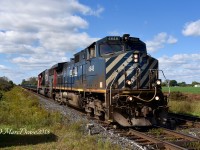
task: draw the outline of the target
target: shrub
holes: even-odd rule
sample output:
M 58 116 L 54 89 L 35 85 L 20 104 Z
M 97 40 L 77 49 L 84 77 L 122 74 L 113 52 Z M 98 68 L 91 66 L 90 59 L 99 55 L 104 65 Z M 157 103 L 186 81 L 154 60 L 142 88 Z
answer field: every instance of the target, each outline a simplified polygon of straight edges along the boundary
M 51 113 L 44 109 L 41 109 L 37 98 L 26 91 L 18 87 L 14 87 L 11 91 L 5 93 L 4 100 L 0 102 L 0 124 L 9 125 L 7 126 L 12 126 L 15 128 L 23 127 L 38 128 L 48 126 L 52 126 L 57 123 L 62 123 L 63 119 L 62 115 L 59 113 L 55 112 L 51 112 Z
M 14 83 L 11 81 L 9 81 L 9 79 L 5 77 L 0 77 L 0 90 L 4 91 L 8 91 L 12 89 L 14 87 Z
M 177 101 L 183 101 L 188 99 L 188 96 L 187 96 L 181 92 L 177 91 L 179 92 L 171 92 L 170 95 L 170 99 Z

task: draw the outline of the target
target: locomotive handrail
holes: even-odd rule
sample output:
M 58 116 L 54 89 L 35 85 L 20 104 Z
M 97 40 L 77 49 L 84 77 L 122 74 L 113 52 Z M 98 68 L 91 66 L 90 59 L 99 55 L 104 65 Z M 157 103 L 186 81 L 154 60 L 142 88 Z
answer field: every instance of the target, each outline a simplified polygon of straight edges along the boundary
M 113 80 L 110 86 L 110 105 L 112 102 L 112 86 L 114 82 L 119 74 L 118 70 L 115 71 L 118 72 L 118 73 L 114 79 Z
M 154 95 L 151 99 L 147 100 L 143 99 L 138 96 L 131 95 L 134 97 L 137 99 L 138 99 L 145 102 L 152 102 L 150 101 L 154 100 L 155 97 L 157 93 L 157 89 L 155 85 L 154 91 Z M 120 71 L 116 70 L 117 73 L 118 71 L 118 73 L 113 80 L 110 86 L 110 105 L 112 102 L 112 86 L 116 79 L 119 74 Z M 162 72 L 164 77 L 166 78 L 162 70 L 154 69 L 148 69 L 151 70 L 161 71 Z M 136 78 L 140 77 L 139 76 L 138 74 Z M 140 68 L 137 68 L 137 71 L 139 69 L 140 71 Z M 140 73 L 141 75 L 141 72 Z
M 121 71 L 116 70 L 117 73 L 118 71 L 118 73 L 113 80 L 110 86 L 110 105 L 112 101 L 112 86 L 120 72 Z M 140 71 L 142 70 L 139 68 L 136 69 L 138 70 L 139 70 L 139 74 L 135 77 L 137 79 L 141 73 Z M 129 67 L 128 71 L 130 69 Z M 137 68 L 135 68 L 133 68 L 135 69 Z M 106 88 L 107 90 L 107 87 Z
M 155 97 L 157 93 L 157 89 L 155 85 L 155 89 L 154 92 L 155 90 L 154 95 L 150 100 L 146 100 L 141 98 L 137 96 L 133 96 L 135 95 L 131 96 L 134 97 L 142 101 L 147 102 L 152 102 L 150 101 L 154 100 Z
M 165 75 L 163 70 L 156 69 L 152 69 L 150 70 L 154 70 L 162 72 L 163 76 L 167 82 L 168 92 L 168 96 L 169 98 L 171 91 L 170 90 L 169 79 L 168 81 Z

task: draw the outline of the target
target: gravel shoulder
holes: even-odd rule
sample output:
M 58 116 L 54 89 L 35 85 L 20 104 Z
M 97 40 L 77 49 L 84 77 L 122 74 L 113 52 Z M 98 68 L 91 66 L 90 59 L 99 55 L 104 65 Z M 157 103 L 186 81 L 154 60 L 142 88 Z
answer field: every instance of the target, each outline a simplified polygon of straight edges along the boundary
M 64 105 L 60 105 L 58 104 L 54 101 L 53 100 L 40 97 L 39 98 L 39 102 L 42 107 L 49 111 L 57 111 L 61 113 L 63 115 L 67 117 L 70 123 L 74 123 L 79 121 L 86 122 L 86 124 L 91 124 L 95 126 L 93 128 L 92 126 L 91 132 L 92 136 L 98 135 L 99 139 L 100 137 L 102 141 L 107 141 L 107 140 L 114 144 L 116 144 L 120 146 L 122 150 L 130 150 L 128 149 L 135 150 L 141 150 L 145 149 L 143 148 L 136 143 L 135 142 L 123 137 L 121 137 L 117 134 L 114 133 L 114 130 L 108 130 L 102 126 L 95 120 L 88 119 L 87 115 L 80 112 L 75 109 L 72 108 Z M 85 133 L 86 134 L 90 133 L 86 126 L 84 127 Z
M 57 111 L 61 113 L 62 115 L 67 117 L 69 122 L 71 123 L 80 122 L 80 121 L 86 123 L 86 126 L 84 123 L 84 133 L 88 135 L 89 131 L 87 128 L 87 124 L 91 124 L 94 125 L 91 129 L 91 136 L 95 136 L 98 135 L 99 139 L 100 137 L 102 141 L 110 141 L 111 143 L 119 145 L 123 150 L 130 150 L 128 149 L 135 150 L 142 150 L 146 148 L 142 147 L 133 141 L 128 139 L 129 138 L 122 137 L 116 133 L 115 133 L 113 129 L 108 129 L 97 122 L 99 121 L 88 119 L 87 115 L 77 110 L 72 108 L 65 105 L 60 105 L 58 104 L 54 101 L 53 100 L 40 97 L 39 98 L 39 102 L 42 107 L 49 111 Z M 187 129 L 185 129 L 181 128 L 183 129 L 178 129 L 177 131 L 182 133 L 191 135 L 192 136 L 200 137 L 200 129 L 193 128 Z

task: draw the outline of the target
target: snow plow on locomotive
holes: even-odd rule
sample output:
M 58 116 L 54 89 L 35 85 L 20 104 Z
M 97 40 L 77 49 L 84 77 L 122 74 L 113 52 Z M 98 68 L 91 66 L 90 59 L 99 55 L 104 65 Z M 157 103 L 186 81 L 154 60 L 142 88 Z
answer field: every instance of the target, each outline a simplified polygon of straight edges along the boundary
M 84 110 L 90 115 L 104 120 L 110 122 L 116 122 L 122 126 L 150 126 L 154 124 L 162 124 L 166 123 L 168 110 L 167 101 L 167 97 L 163 95 L 161 88 L 161 81 L 159 78 L 158 60 L 148 55 L 146 49 L 146 44 L 138 38 L 132 37 L 128 34 L 121 36 L 108 36 L 93 43 L 85 49 L 75 54 L 73 58 L 68 62 L 59 63 L 44 71 L 38 75 L 38 82 L 37 91 L 42 94 L 51 97 L 60 103 L 65 103 Z

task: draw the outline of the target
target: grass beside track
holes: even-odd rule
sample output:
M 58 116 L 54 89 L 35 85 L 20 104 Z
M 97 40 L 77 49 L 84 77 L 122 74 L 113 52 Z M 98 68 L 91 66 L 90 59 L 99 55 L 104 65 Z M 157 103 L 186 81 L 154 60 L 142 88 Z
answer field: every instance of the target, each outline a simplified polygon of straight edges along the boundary
M 170 87 L 169 107 L 169 110 L 174 113 L 179 113 L 191 115 L 198 116 L 200 117 L 200 87 Z M 163 91 L 164 92 L 168 92 L 168 88 L 166 87 L 162 87 Z
M 200 117 L 200 101 L 192 101 L 194 102 L 188 101 L 182 101 L 170 100 L 169 103 L 169 108 L 170 112 L 185 114 L 196 116 Z
M 196 94 L 200 94 L 200 87 L 180 87 L 176 86 L 178 87 L 170 87 L 170 91 L 173 92 L 179 92 L 177 91 L 184 93 Z M 162 87 L 162 91 L 164 92 L 168 92 L 168 87 Z
M 0 148 L 9 149 L 23 150 L 46 149 L 63 149 L 72 150 L 105 149 L 109 150 L 120 149 L 118 145 L 113 145 L 108 141 L 104 142 L 97 136 L 90 136 L 84 133 L 84 129 L 86 122 L 77 122 L 71 125 L 68 121 L 68 118 L 63 116 L 58 112 L 50 112 L 44 109 L 40 106 L 38 98 L 34 96 L 25 90 L 19 87 L 15 87 L 10 91 L 3 94 L 3 97 L 0 101 Z

